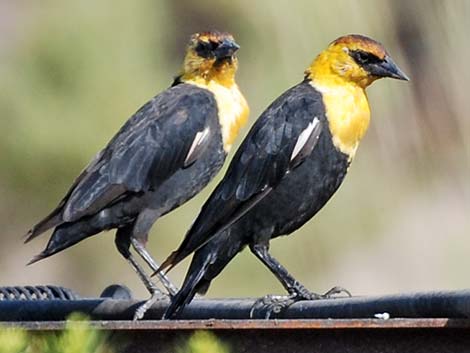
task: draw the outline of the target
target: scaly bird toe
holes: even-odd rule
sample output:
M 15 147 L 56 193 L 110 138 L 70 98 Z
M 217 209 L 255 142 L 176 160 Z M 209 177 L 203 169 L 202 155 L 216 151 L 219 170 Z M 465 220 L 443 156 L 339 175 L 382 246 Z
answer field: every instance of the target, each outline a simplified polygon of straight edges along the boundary
M 156 290 L 156 291 L 152 293 L 151 297 L 137 308 L 134 314 L 133 320 L 135 321 L 143 319 L 143 318 L 145 314 L 152 305 L 158 301 L 164 300 L 168 300 L 169 296 L 165 294 L 158 290 Z
M 252 307 L 250 311 L 250 318 L 255 318 L 258 311 L 264 314 L 264 319 L 269 319 L 272 314 L 278 314 L 289 307 L 291 305 L 296 302 L 296 295 L 281 296 L 277 295 L 267 295 L 263 297 L 256 300 Z

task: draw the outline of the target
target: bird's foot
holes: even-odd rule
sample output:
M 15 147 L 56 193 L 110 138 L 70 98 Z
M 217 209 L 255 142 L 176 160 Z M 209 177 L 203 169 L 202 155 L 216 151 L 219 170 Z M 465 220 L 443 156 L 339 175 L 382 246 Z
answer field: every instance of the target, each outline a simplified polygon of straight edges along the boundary
M 261 311 L 261 313 L 264 313 L 264 318 L 269 319 L 272 314 L 278 314 L 286 309 L 296 301 L 296 295 L 294 294 L 286 296 L 274 295 L 267 295 L 263 297 L 256 300 L 253 305 L 250 311 L 250 318 L 254 318 L 257 311 Z
M 255 301 L 250 311 L 250 318 L 254 318 L 256 311 L 262 310 L 265 319 L 269 319 L 272 314 L 278 314 L 296 302 L 300 301 L 309 300 L 332 299 L 340 297 L 350 297 L 352 296 L 350 292 L 342 287 L 336 286 L 332 288 L 323 294 L 318 294 L 310 291 L 300 284 L 298 284 L 291 289 L 291 294 L 287 296 L 269 295 L 263 297 Z
M 147 311 L 152 305 L 158 301 L 162 300 L 166 300 L 170 297 L 168 295 L 163 293 L 159 290 L 155 288 L 156 289 L 152 292 L 151 297 L 137 308 L 134 314 L 134 321 L 142 319 Z

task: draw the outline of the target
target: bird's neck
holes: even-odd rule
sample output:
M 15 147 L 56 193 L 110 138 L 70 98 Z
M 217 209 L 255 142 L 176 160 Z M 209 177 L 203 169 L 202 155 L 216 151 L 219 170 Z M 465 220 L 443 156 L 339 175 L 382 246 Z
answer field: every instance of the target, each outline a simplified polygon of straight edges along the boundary
M 208 84 L 211 82 L 215 82 L 228 88 L 232 87 L 235 83 L 235 77 L 238 65 L 237 58 L 229 61 L 225 61 L 218 63 L 201 63 L 197 65 L 192 65 L 189 63 L 185 63 L 183 67 L 183 72 L 180 76 L 180 80 L 183 82 L 196 82 L 199 84 Z
M 311 72 L 307 72 L 307 77 L 314 88 L 321 93 L 334 144 L 337 149 L 348 156 L 352 160 L 360 142 L 368 128 L 370 120 L 370 109 L 365 89 L 353 81 L 345 80 L 327 69 L 320 71 L 315 71 L 315 67 L 310 67 Z

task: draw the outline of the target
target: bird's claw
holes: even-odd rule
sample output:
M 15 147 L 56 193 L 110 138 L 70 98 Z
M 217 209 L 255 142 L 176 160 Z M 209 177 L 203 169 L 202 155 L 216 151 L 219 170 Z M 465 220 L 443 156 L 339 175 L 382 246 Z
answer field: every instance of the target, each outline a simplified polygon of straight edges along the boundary
M 140 320 L 142 319 L 147 311 L 152 305 L 158 301 L 163 300 L 167 300 L 169 296 L 165 294 L 158 290 L 154 292 L 153 292 L 150 298 L 138 307 L 135 312 L 133 320 L 135 321 Z
M 337 297 L 343 298 L 341 297 L 352 297 L 352 294 L 348 290 L 344 288 L 339 286 L 335 286 L 322 295 L 323 299 L 329 299 Z
M 297 300 L 295 301 L 308 300 L 333 299 L 340 297 L 350 297 L 352 296 L 350 292 L 344 288 L 339 286 L 335 286 L 323 294 L 314 293 L 310 291 L 303 286 L 299 284 L 292 288 L 291 295 Z
M 256 310 L 263 310 L 264 308 L 265 314 L 265 319 L 269 319 L 273 313 L 278 314 L 291 305 L 296 301 L 295 299 L 296 295 L 283 296 L 273 295 L 267 295 L 263 297 L 256 300 L 252 307 L 250 311 L 250 318 L 254 318 Z
M 333 299 L 339 297 L 350 297 L 352 296 L 350 292 L 344 288 L 339 286 L 335 286 L 323 294 L 318 294 L 310 291 L 301 285 L 298 285 L 293 289 L 291 294 L 287 296 L 267 295 L 255 301 L 250 311 L 250 318 L 254 317 L 256 311 L 265 309 L 265 319 L 269 319 L 273 313 L 278 314 L 296 302 L 306 300 Z

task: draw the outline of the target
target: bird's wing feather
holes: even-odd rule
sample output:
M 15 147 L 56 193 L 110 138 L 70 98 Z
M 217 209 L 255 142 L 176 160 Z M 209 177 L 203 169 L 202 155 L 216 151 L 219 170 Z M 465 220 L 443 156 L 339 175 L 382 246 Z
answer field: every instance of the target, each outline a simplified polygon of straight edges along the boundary
M 51 228 L 55 227 L 63 222 L 62 218 L 62 214 L 63 208 L 65 204 L 69 198 L 71 194 L 76 187 L 88 174 L 90 170 L 92 170 L 97 162 L 101 157 L 103 151 L 100 151 L 92 160 L 89 164 L 79 175 L 74 181 L 65 195 L 53 211 L 47 216 L 31 228 L 25 236 L 24 241 L 26 243 L 30 241 L 39 235 Z
M 73 221 L 83 216 L 95 213 L 124 194 L 144 192 L 155 188 L 163 181 L 179 169 L 185 167 L 185 160 L 190 157 L 193 163 L 198 157 L 193 155 L 188 156 L 195 139 L 207 128 L 208 120 L 216 118 L 217 110 L 213 96 L 207 91 L 187 85 L 178 85 L 162 93 L 146 104 L 132 117 L 125 124 L 91 165 L 86 169 L 86 173 L 73 189 L 65 203 L 62 215 L 63 220 L 68 222 Z M 208 143 L 210 139 L 199 139 L 198 151 L 204 148 L 199 145 Z
M 270 105 L 257 121 L 238 150 L 232 161 L 224 178 L 214 191 L 203 207 L 199 215 L 180 246 L 162 265 L 161 269 L 174 266 L 192 252 L 198 249 L 218 233 L 238 220 L 274 189 L 286 174 L 302 163 L 309 156 L 313 150 L 322 130 L 322 123 L 319 117 L 324 111 L 323 106 L 316 95 L 312 95 L 309 89 L 298 85 L 285 93 Z

